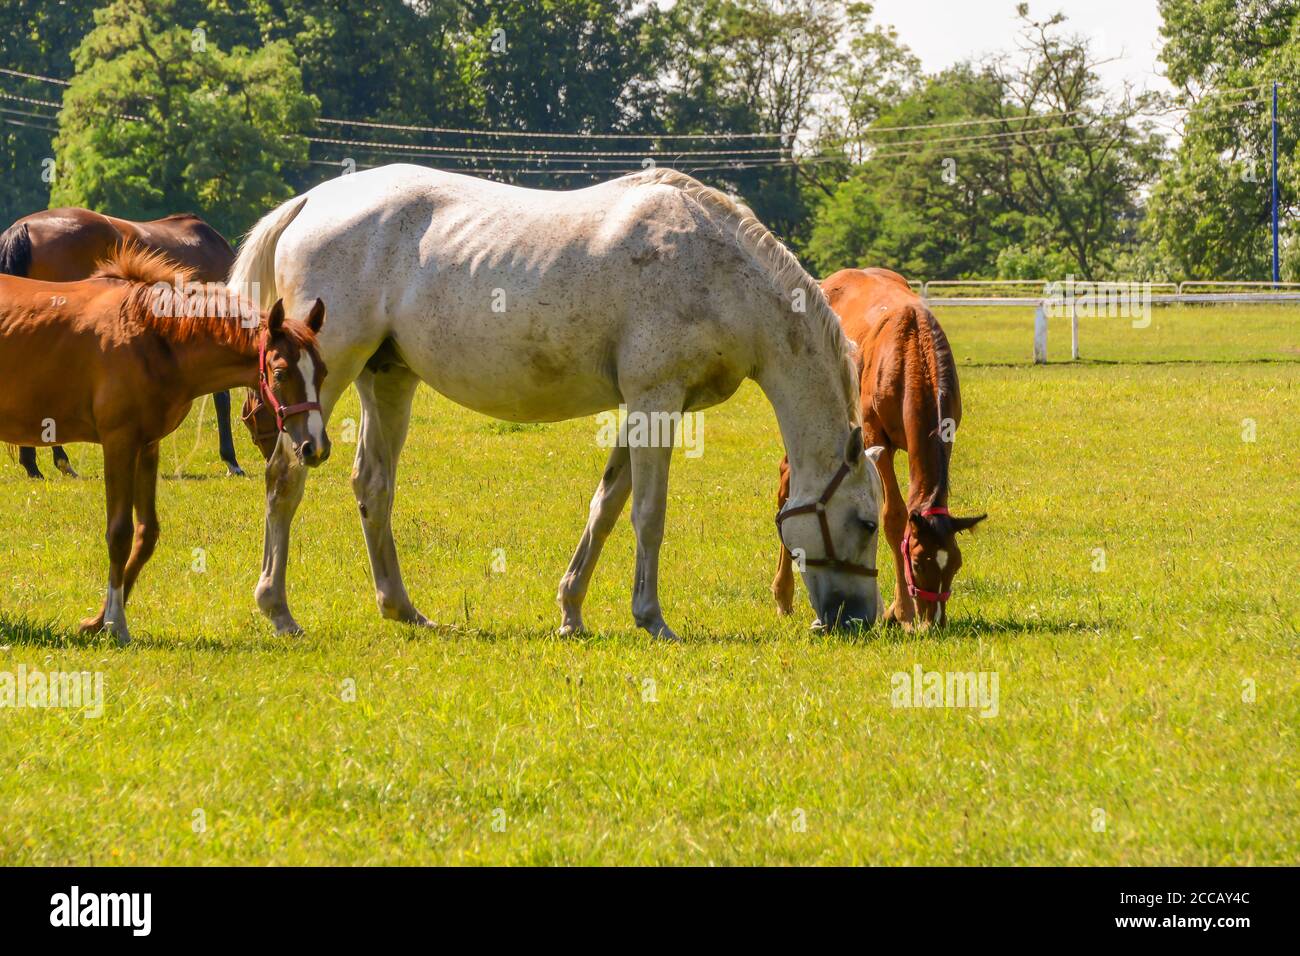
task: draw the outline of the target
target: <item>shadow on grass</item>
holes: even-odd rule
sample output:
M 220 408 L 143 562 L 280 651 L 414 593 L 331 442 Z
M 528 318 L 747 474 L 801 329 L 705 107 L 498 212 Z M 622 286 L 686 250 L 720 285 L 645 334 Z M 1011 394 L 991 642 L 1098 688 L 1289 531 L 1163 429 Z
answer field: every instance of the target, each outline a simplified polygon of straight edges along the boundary
M 199 474 L 183 473 L 178 475 L 174 473 L 159 473 L 159 480 L 167 482 L 194 482 L 227 481 L 237 482 L 247 480 L 254 476 L 247 472 L 242 476 L 231 475 L 227 473 L 215 474 Z
M 337 636 L 327 631 L 314 638 L 310 635 L 286 636 L 268 633 L 250 641 L 201 635 L 196 637 L 188 636 L 180 629 L 173 629 L 160 635 L 144 630 L 133 630 L 132 642 L 125 648 L 119 648 L 114 638 L 107 633 L 81 634 L 78 625 L 51 620 L 39 621 L 29 617 L 0 611 L 0 645 L 73 649 L 99 649 L 128 652 L 132 649 L 165 650 L 210 653 L 264 653 L 272 651 L 294 654 L 327 649 Z
M 1115 626 L 1110 621 L 996 617 L 961 616 L 939 629 L 907 630 L 895 625 L 831 632 L 776 622 L 772 627 L 737 631 L 684 629 L 681 644 L 666 644 L 631 626 L 600 629 L 579 635 L 559 636 L 552 627 L 487 627 L 447 624 L 422 627 L 391 624 L 394 633 L 416 642 L 473 642 L 487 645 L 517 641 L 578 646 L 688 647 L 714 645 L 765 645 L 790 641 L 806 635 L 819 642 L 849 646 L 878 643 L 903 644 L 926 641 L 967 642 L 993 637 L 1074 634 L 1087 635 Z M 260 634 L 249 640 L 206 635 L 187 636 L 179 632 L 160 636 L 147 632 L 136 633 L 130 647 L 218 654 L 269 653 L 304 654 L 328 650 L 346 637 L 330 627 L 309 628 L 301 635 Z M 106 634 L 82 635 L 74 625 L 0 612 L 0 643 L 36 647 L 84 648 L 101 647 L 116 649 L 116 642 Z
M 1009 617 L 993 618 L 975 615 L 958 617 L 942 629 L 906 630 L 899 626 L 878 624 L 874 627 L 840 631 L 828 631 L 782 622 L 767 628 L 726 631 L 696 629 L 686 626 L 681 630 L 682 640 L 679 644 L 665 644 L 632 627 L 600 628 L 580 635 L 558 636 L 553 628 L 501 628 L 458 625 L 441 625 L 430 628 L 406 627 L 408 639 L 468 640 L 489 644 L 512 641 L 547 642 L 577 646 L 619 645 L 681 647 L 708 645 L 747 645 L 776 644 L 807 636 L 825 644 L 866 645 L 879 642 L 897 644 L 935 640 L 957 642 L 975 641 L 996 636 L 1022 636 L 1075 634 L 1091 635 L 1116 625 L 1106 620 L 1086 621 L 1035 617 L 1024 619 Z
M 0 643 L 30 646 L 61 647 L 88 646 L 97 642 L 99 638 L 81 636 L 75 627 L 66 626 L 54 621 L 35 621 L 23 615 L 15 615 L 5 612 L 0 612 Z

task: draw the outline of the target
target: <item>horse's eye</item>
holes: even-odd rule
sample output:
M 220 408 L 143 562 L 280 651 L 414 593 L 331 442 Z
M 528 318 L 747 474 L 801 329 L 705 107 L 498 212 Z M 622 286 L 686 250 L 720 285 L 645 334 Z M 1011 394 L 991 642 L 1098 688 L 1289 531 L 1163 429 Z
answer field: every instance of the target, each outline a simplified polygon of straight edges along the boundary
M 859 519 L 868 534 L 874 534 L 877 529 L 877 523 L 873 521 L 865 519 Z
M 280 369 L 275 369 L 273 372 L 274 381 L 279 382 L 283 382 L 284 370 Z

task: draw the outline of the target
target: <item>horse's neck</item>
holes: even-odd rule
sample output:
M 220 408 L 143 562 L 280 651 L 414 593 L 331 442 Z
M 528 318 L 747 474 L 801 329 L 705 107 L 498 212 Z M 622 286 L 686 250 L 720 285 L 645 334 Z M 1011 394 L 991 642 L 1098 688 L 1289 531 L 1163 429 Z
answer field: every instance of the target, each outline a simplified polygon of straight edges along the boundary
M 930 507 L 946 507 L 948 496 L 948 474 L 950 446 L 944 444 L 944 435 L 947 431 L 938 378 L 940 370 L 928 368 L 912 378 L 911 387 L 904 390 L 905 404 L 903 411 L 909 469 L 908 508 L 914 511 Z M 925 355 L 916 354 L 915 361 L 926 362 Z
M 819 496 L 843 459 L 847 435 L 855 416 L 843 392 L 840 357 L 831 355 L 826 345 L 804 342 L 798 353 L 791 350 L 782 335 L 755 377 L 774 408 L 791 468 L 790 500 L 815 498 Z
M 240 386 L 255 387 L 257 383 L 257 351 L 210 338 L 196 338 L 184 343 L 172 346 L 181 382 L 190 399 Z
M 908 510 L 919 510 L 930 507 L 946 507 L 948 499 L 948 483 L 946 479 L 947 463 L 946 458 L 947 452 L 933 435 L 931 430 L 922 426 L 923 434 L 918 446 L 914 449 L 909 435 L 908 464 L 909 462 Z

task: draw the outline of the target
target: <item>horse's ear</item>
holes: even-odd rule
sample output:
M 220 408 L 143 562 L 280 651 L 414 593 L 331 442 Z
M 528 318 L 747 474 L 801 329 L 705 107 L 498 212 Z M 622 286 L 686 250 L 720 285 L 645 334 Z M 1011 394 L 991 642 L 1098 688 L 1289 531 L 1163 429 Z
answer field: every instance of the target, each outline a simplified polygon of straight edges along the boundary
M 850 433 L 844 452 L 844 460 L 851 467 L 856 467 L 862 459 L 864 452 L 864 445 L 863 432 L 861 426 L 855 426 Z
M 267 324 L 268 332 L 272 335 L 279 334 L 282 328 L 284 319 L 284 311 L 283 298 L 276 301 L 270 310 L 267 316 Z
M 981 522 L 987 519 L 987 514 L 980 514 L 980 515 L 968 517 L 952 517 L 951 521 L 955 533 L 969 530 L 973 528 Z
M 307 318 L 306 323 L 314 334 L 319 334 L 325 319 L 325 308 L 321 299 L 317 298 Z

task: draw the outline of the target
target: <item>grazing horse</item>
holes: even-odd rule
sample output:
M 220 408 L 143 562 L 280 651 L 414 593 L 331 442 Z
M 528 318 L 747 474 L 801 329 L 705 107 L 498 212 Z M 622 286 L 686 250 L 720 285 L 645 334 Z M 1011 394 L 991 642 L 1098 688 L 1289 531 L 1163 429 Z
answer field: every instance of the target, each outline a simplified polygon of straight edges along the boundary
M 900 275 L 885 269 L 845 269 L 824 280 L 820 286 L 840 318 L 845 333 L 858 347 L 861 407 L 865 441 L 885 448 L 878 465 L 884 488 L 883 524 L 896 572 L 896 598 L 885 618 L 897 622 L 943 623 L 954 576 L 963 562 L 955 534 L 970 529 L 988 516 L 956 517 L 948 512 L 949 470 L 953 439 L 961 418 L 961 403 L 955 364 L 945 334 L 929 310 Z M 790 550 L 782 546 L 772 590 L 781 614 L 791 612 L 794 586 Z M 909 467 L 908 497 L 905 505 L 892 464 L 898 448 L 907 452 Z M 789 462 L 782 460 L 778 506 L 784 506 L 790 493 Z
M 88 278 L 95 272 L 100 261 L 108 259 L 120 244 L 129 243 L 147 250 L 156 251 L 189 268 L 197 282 L 224 283 L 235 254 L 224 238 L 204 221 L 190 214 L 178 214 L 150 222 L 136 222 L 103 215 L 81 208 L 62 208 L 39 212 L 20 219 L 0 236 L 0 273 L 53 282 L 67 282 Z M 230 399 L 227 391 L 214 393 L 221 456 L 231 475 L 242 475 L 234 447 L 230 421 Z M 30 477 L 41 478 L 33 446 L 20 448 L 20 460 Z M 61 472 L 75 476 L 63 447 L 53 446 L 54 463 Z
M 130 640 L 124 607 L 140 570 L 152 553 L 160 532 L 155 502 L 160 440 L 178 427 L 197 396 L 238 386 L 259 388 L 279 417 L 283 449 L 308 467 L 327 459 L 330 447 L 316 400 L 325 371 L 314 342 L 325 316 L 321 302 L 313 303 L 304 323 L 285 320 L 282 302 L 263 316 L 252 302 L 199 289 L 196 298 L 170 285 L 178 269 L 187 281 L 193 275 L 160 254 L 122 248 L 89 279 L 62 284 L 0 275 L 0 382 L 0 441 L 40 443 L 45 422 L 54 421 L 64 439 L 100 443 L 104 448 L 109 584 L 101 613 L 82 622 L 82 632 L 108 630 L 123 644 Z
M 595 414 L 622 405 L 631 420 L 661 421 L 727 400 L 746 377 L 756 380 L 773 405 L 790 458 L 793 501 L 826 501 L 819 515 L 794 513 L 779 528 L 786 544 L 825 558 L 804 573 L 811 604 L 827 625 L 875 621 L 880 597 L 874 576 L 880 485 L 872 461 L 880 449 L 864 450 L 850 346 L 814 280 L 743 205 L 679 172 L 655 168 L 573 192 L 532 190 L 410 165 L 390 165 L 330 180 L 264 216 L 242 244 L 230 281 L 238 289 L 257 283 L 262 296 L 283 295 L 288 315 L 301 315 L 318 296 L 330 303 L 331 319 L 319 342 L 331 373 L 320 398 L 327 418 L 343 390 L 355 381 L 362 404 L 362 423 L 352 476 L 381 613 L 387 618 L 427 626 L 403 584 L 391 527 L 398 461 L 406 437 L 413 395 L 420 380 L 460 405 L 510 421 L 554 421 Z M 583 631 L 582 604 L 602 546 L 630 496 L 636 543 L 632 612 L 636 624 L 658 638 L 675 639 L 661 612 L 658 583 L 672 441 L 640 439 L 627 427 L 614 443 L 577 548 L 559 587 L 562 635 Z M 266 538 L 257 602 L 280 632 L 298 631 L 284 592 L 290 523 L 304 492 L 305 471 L 277 445 L 268 464 Z

